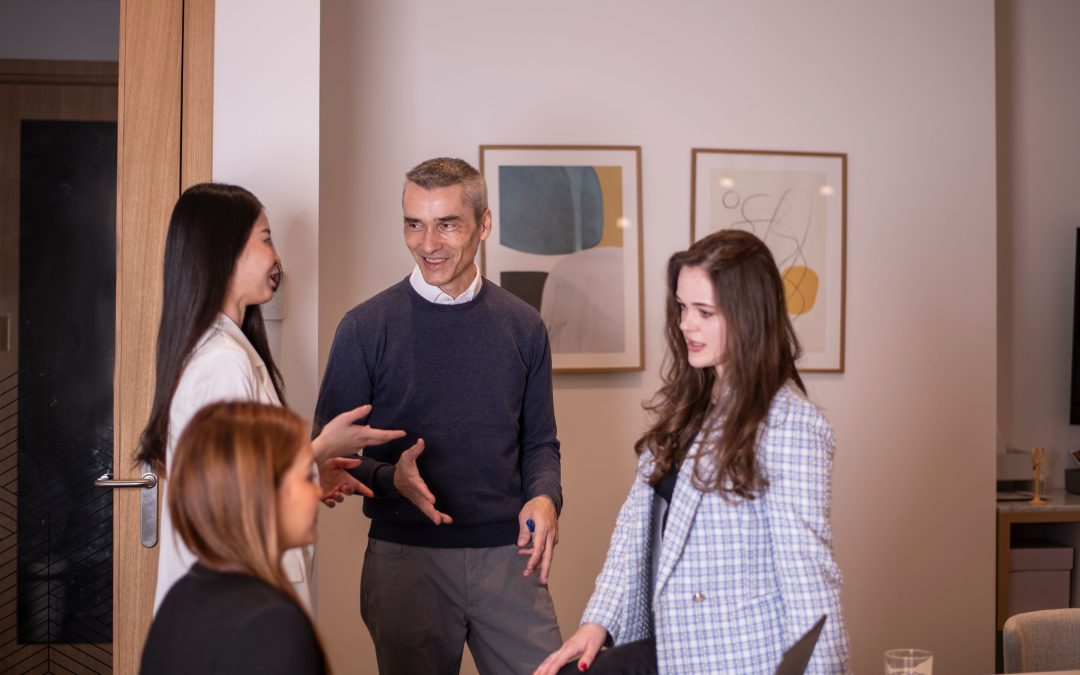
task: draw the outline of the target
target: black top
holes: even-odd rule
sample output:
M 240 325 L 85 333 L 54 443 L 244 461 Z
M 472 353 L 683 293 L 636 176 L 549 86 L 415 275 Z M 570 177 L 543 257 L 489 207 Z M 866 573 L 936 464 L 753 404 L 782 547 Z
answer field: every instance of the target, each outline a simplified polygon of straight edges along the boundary
M 655 493 L 664 499 L 669 503 L 672 501 L 674 490 L 678 475 L 678 467 L 674 467 L 663 475 L 660 480 L 654 486 Z
M 365 423 L 377 428 L 406 430 L 407 437 L 365 449 L 362 465 L 352 473 L 373 488 L 377 498 L 365 500 L 364 511 L 372 519 L 371 538 L 424 547 L 491 547 L 515 544 L 519 532 L 518 515 L 524 502 L 540 495 L 549 496 L 561 509 L 560 456 L 553 406 L 551 358 L 547 331 L 536 309 L 486 279 L 473 301 L 455 305 L 437 305 L 418 295 L 407 278 L 349 311 L 338 326 L 324 376 L 315 413 L 316 429 L 344 411 L 369 403 L 374 407 Z M 397 495 L 392 487 L 393 464 L 421 436 L 426 448 L 418 460 L 419 471 L 437 500 L 434 507 L 452 517 L 453 524 L 436 526 L 411 503 Z
M 657 497 L 663 500 L 663 506 L 660 512 L 662 520 L 660 524 L 660 533 L 662 534 L 666 528 L 666 524 L 668 508 L 672 501 L 674 491 L 678 476 L 679 466 L 674 466 L 666 473 L 661 478 L 654 486 L 654 492 Z M 655 545 L 659 545 L 658 541 Z
M 311 623 L 303 609 L 285 595 L 258 579 L 247 575 L 217 572 L 197 564 L 173 586 L 164 599 L 154 619 L 142 656 L 140 673 L 158 675 L 201 673 L 320 674 L 326 670 Z

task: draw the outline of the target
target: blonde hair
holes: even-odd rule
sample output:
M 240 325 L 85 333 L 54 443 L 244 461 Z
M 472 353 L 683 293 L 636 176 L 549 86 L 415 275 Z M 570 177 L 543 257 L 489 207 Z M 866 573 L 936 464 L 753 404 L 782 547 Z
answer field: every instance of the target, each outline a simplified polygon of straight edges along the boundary
M 169 482 L 168 507 L 177 534 L 203 565 L 216 570 L 247 574 L 262 580 L 299 604 L 298 598 L 281 565 L 283 551 L 278 536 L 277 491 L 284 475 L 294 461 L 309 433 L 305 421 L 286 408 L 250 402 L 215 403 L 201 409 L 186 427 L 177 444 Z

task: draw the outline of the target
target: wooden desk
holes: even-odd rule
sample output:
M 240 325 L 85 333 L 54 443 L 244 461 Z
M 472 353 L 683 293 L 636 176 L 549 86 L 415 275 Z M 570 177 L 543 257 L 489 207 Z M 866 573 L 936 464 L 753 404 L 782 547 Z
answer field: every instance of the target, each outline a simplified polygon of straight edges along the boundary
M 1080 495 L 1069 493 L 1063 490 L 1056 490 L 1045 493 L 1051 498 L 1046 504 L 1036 506 L 1023 501 L 997 503 L 997 580 L 996 603 L 997 630 L 1001 631 L 1007 618 L 1008 591 L 1011 525 L 1018 523 L 1061 523 L 1080 522 Z

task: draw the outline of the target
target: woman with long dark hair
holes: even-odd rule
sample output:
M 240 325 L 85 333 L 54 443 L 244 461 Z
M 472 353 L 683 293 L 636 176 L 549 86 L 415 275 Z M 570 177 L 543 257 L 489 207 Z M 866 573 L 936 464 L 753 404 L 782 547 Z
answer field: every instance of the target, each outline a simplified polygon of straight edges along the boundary
M 141 438 L 138 457 L 162 475 L 169 476 L 172 450 L 191 417 L 203 406 L 217 401 L 238 400 L 285 405 L 283 381 L 268 346 L 260 305 L 270 300 L 282 279 L 282 264 L 272 242 L 269 222 L 260 200 L 244 188 L 224 184 L 206 183 L 193 186 L 182 194 L 173 209 L 166 240 L 163 281 L 164 299 L 158 335 L 155 393 L 149 420 Z M 404 435 L 403 431 L 383 431 L 353 424 L 370 413 L 370 406 L 363 406 L 332 419 L 312 443 L 326 502 L 330 506 L 352 492 L 371 493 L 346 472 L 360 463 L 358 459 L 346 457 L 371 444 L 380 444 Z M 190 551 L 175 537 L 168 511 L 162 516 L 155 609 L 170 587 L 195 561 Z M 285 569 L 302 602 L 309 605 L 310 553 L 296 548 L 285 553 Z M 167 481 L 166 494 L 173 489 Z
M 316 632 L 281 564 L 284 550 L 314 544 L 316 515 L 321 491 L 311 475 L 312 454 L 307 423 L 286 408 L 258 403 L 216 403 L 199 410 L 182 434 L 173 458 L 167 509 L 176 532 L 198 561 L 169 591 L 156 616 L 144 648 L 140 672 L 156 674 L 257 672 L 296 675 L 324 673 L 328 665 Z
M 594 664 L 593 672 L 674 673 L 773 673 L 784 651 L 826 614 L 827 619 L 807 672 L 838 673 L 847 671 L 848 642 L 840 604 L 841 575 L 831 553 L 830 486 L 834 438 L 827 420 L 809 400 L 795 364 L 800 350 L 786 307 L 785 288 L 769 249 L 754 234 L 726 229 L 705 238 L 669 260 L 666 332 L 668 351 L 661 389 L 648 407 L 655 420 L 634 446 L 639 456 L 638 475 L 619 514 L 607 557 L 578 631 L 538 668 L 537 673 L 584 671 Z M 614 648 L 597 654 L 608 640 Z

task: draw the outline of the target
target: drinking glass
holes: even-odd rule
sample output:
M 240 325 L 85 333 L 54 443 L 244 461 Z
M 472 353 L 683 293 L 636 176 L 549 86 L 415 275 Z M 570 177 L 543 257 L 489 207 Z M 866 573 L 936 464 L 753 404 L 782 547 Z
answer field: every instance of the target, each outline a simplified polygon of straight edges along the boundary
M 918 649 L 895 649 L 884 652 L 885 675 L 932 675 L 933 657 L 932 652 Z

